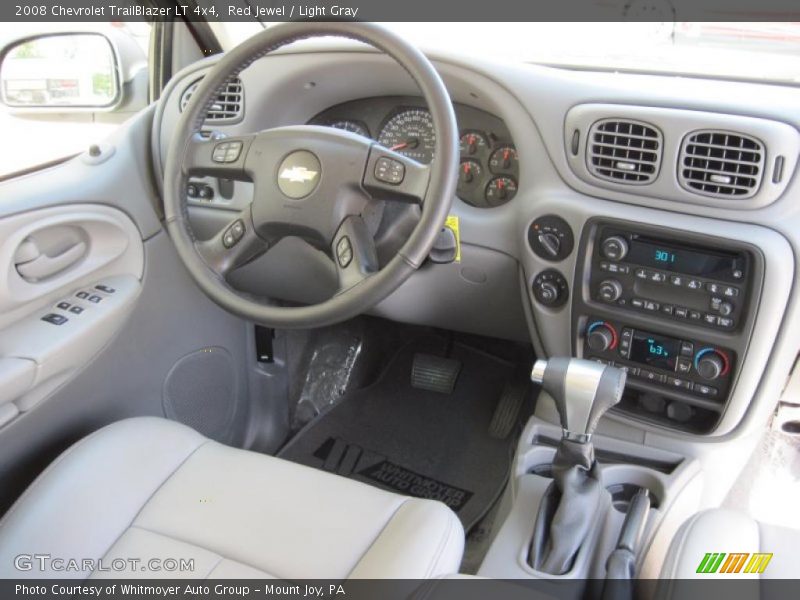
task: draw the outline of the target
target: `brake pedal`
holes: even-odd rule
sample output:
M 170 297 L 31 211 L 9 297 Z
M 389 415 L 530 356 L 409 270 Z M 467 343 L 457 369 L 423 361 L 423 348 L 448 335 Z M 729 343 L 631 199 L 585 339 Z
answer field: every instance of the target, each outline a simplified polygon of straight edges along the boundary
M 489 426 L 489 436 L 496 439 L 506 439 L 511 432 L 517 422 L 519 413 L 529 389 L 529 381 L 521 381 L 507 382 L 503 389 Z
M 414 388 L 446 394 L 452 394 L 461 368 L 461 362 L 458 360 L 420 353 L 415 353 L 413 360 L 411 379 L 411 384 Z

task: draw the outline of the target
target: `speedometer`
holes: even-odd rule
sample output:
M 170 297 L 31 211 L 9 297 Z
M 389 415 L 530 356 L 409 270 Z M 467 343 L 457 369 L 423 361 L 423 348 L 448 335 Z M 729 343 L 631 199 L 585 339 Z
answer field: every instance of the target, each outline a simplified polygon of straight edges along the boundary
M 379 135 L 378 139 L 379 143 L 388 148 L 427 165 L 433 160 L 436 139 L 434 127 L 430 113 L 424 109 L 406 109 L 396 114 L 386 122 Z

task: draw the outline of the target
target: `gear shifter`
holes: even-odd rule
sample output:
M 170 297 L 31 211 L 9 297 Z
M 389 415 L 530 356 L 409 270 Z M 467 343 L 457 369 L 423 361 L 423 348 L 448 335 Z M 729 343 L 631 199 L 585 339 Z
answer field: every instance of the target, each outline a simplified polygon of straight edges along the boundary
M 591 438 L 601 417 L 622 398 L 627 373 L 619 369 L 588 360 L 565 358 L 553 358 L 548 361 L 538 360 L 533 367 L 530 379 L 540 384 L 553 398 L 560 418 L 563 431 L 552 466 L 553 482 L 540 503 L 528 562 L 536 569 L 554 575 L 562 575 L 569 571 L 588 534 L 601 500 L 602 489 L 598 464 L 595 459 Z

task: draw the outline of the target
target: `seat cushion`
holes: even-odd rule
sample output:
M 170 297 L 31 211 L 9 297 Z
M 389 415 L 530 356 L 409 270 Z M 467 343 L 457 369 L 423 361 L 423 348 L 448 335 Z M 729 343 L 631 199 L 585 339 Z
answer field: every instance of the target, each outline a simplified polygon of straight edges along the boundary
M 0 522 L 0 577 L 183 577 L 200 578 L 273 577 L 283 579 L 424 578 L 457 572 L 463 551 L 464 533 L 459 520 L 445 504 L 396 495 L 348 479 L 261 454 L 231 448 L 207 439 L 184 425 L 157 418 L 137 418 L 118 422 L 95 432 L 65 452 L 29 488 Z M 71 563 L 52 563 L 46 570 L 17 571 L 13 558 L 21 554 L 48 554 L 54 558 L 78 560 L 77 570 L 59 570 Z M 184 570 L 165 559 L 193 559 L 193 570 Z M 84 559 L 102 559 L 102 564 L 83 564 Z M 132 567 L 129 558 L 141 561 Z M 151 558 L 162 562 L 148 565 Z
M 728 509 L 714 509 L 698 513 L 683 524 L 672 541 L 661 574 L 661 578 L 682 579 L 700 577 L 704 578 L 715 577 L 721 578 L 734 577 L 738 579 L 746 577 L 776 579 L 796 578 L 797 574 L 794 552 L 800 545 L 800 532 L 791 529 L 760 523 L 741 512 Z M 767 553 L 772 555 L 762 573 L 744 573 L 754 553 Z M 708 553 L 725 553 L 714 573 L 706 572 L 698 573 L 699 567 Z M 734 562 L 731 553 L 748 554 Z M 727 559 L 731 560 L 726 570 Z

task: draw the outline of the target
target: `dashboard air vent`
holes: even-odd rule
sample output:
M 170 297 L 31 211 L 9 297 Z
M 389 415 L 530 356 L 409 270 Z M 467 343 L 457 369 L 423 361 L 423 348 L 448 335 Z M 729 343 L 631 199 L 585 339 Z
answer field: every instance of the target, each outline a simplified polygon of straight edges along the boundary
M 594 176 L 619 183 L 641 185 L 651 183 L 656 177 L 658 173 L 663 143 L 661 132 L 651 125 L 633 120 L 604 119 L 594 123 L 590 129 L 587 145 L 587 167 Z
M 759 188 L 765 160 L 765 152 L 763 144 L 755 138 L 741 134 L 714 130 L 704 130 L 691 133 L 685 137 L 681 147 L 678 175 L 681 185 L 686 189 L 705 196 L 747 198 L 753 196 Z
M 243 87 L 240 79 L 236 78 L 228 82 L 218 95 L 215 101 L 208 110 L 206 120 L 209 121 L 221 122 L 238 120 L 242 116 L 243 108 Z M 187 87 L 183 93 L 180 100 L 180 108 L 181 112 L 184 110 L 198 86 L 201 80 L 197 80 Z

